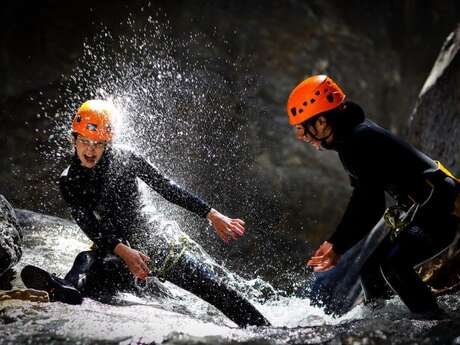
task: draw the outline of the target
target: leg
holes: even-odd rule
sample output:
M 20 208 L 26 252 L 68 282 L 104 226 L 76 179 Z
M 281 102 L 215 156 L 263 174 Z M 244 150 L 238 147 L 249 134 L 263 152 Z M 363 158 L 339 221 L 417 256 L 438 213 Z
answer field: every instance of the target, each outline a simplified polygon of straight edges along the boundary
M 168 280 L 178 286 L 194 294 L 213 305 L 221 311 L 233 321 L 241 327 L 245 327 L 249 325 L 262 326 L 267 326 L 269 323 L 254 306 L 235 290 L 224 283 L 211 269 L 191 255 L 186 252 L 179 261 L 168 274 Z
M 388 249 L 382 259 L 381 266 L 382 273 L 389 284 L 395 292 L 399 295 L 401 299 L 412 312 L 419 313 L 435 312 L 439 310 L 436 300 L 430 289 L 415 272 L 413 267 L 437 254 L 451 243 L 455 234 L 456 220 L 448 218 L 439 221 L 441 231 L 433 232 L 423 228 L 418 225 L 414 225 L 403 232 L 400 236 Z
M 79 290 L 83 296 L 99 299 L 109 299 L 119 291 L 128 291 L 132 289 L 134 281 L 131 274 L 126 266 L 118 256 L 94 251 L 86 251 L 80 253 L 76 258 L 72 267 L 65 277 L 65 280 L 69 282 Z

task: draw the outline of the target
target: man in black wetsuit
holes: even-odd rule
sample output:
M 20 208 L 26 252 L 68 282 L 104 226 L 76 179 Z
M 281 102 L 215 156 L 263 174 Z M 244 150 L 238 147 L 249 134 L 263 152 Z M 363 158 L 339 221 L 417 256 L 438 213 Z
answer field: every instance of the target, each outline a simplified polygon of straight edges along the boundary
M 160 233 L 158 229 L 150 229 L 142 211 L 138 179 L 143 181 L 167 200 L 209 220 L 220 237 L 226 242 L 244 234 L 244 222 L 239 219 L 231 219 L 220 213 L 196 196 L 188 192 L 163 175 L 144 158 L 132 152 L 111 146 L 112 132 L 110 121 L 116 111 L 110 103 L 100 100 L 91 100 L 84 103 L 79 109 L 72 124 L 75 153 L 70 164 L 61 175 L 60 186 L 63 197 L 69 206 L 73 217 L 79 226 L 93 242 L 93 248 L 78 255 L 71 270 L 63 280 L 33 266 L 26 266 L 21 275 L 26 286 L 49 291 L 51 299 L 77 304 L 82 302 L 81 296 L 104 298 L 122 290 L 135 291 L 135 278 L 144 280 L 150 275 L 155 274 L 191 292 L 212 304 L 240 326 L 269 324 L 265 318 L 239 293 L 226 285 L 213 269 L 193 256 L 186 247 L 192 242 L 189 238 L 184 245 Z M 149 262 L 153 268 L 155 272 L 150 271 Z
M 343 254 L 369 233 L 385 212 L 385 192 L 392 196 L 398 205 L 389 209 L 387 214 L 391 215 L 391 209 L 399 223 L 369 258 L 361 272 L 361 283 L 367 301 L 388 296 L 388 284 L 409 309 L 421 317 L 432 318 L 444 316 L 429 288 L 414 271 L 414 266 L 439 253 L 453 241 L 459 219 L 455 214 L 455 202 L 458 192 L 457 181 L 444 167 L 388 131 L 366 119 L 362 110 L 358 105 L 345 100 L 345 94 L 332 79 L 324 75 L 317 75 L 302 81 L 290 94 L 287 109 L 291 125 L 295 125 L 297 138 L 316 147 L 336 151 L 351 181 L 353 192 L 344 216 L 331 237 L 323 243 L 307 263 L 317 272 L 325 271 L 334 267 Z

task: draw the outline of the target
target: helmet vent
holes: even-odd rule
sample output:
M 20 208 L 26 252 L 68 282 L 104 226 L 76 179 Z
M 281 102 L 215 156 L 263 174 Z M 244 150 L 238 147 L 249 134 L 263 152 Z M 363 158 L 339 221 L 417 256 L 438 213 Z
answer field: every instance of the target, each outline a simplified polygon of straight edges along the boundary
M 86 127 L 87 129 L 91 131 L 95 131 L 97 130 L 97 126 L 96 124 L 88 123 Z
M 294 106 L 292 109 L 291 107 L 291 112 L 293 116 L 296 116 L 297 114 L 296 108 Z
M 315 101 L 315 99 L 311 99 L 310 102 L 310 103 L 314 103 Z
M 302 113 L 303 111 L 303 109 L 299 109 L 299 113 Z
M 335 102 L 334 101 L 334 98 L 332 93 L 329 93 L 326 98 L 327 98 L 327 100 L 331 103 Z
M 303 106 L 307 106 L 307 102 L 305 102 L 307 101 L 303 102 Z
M 320 95 L 320 91 L 319 90 L 315 92 L 315 95 L 318 96 Z

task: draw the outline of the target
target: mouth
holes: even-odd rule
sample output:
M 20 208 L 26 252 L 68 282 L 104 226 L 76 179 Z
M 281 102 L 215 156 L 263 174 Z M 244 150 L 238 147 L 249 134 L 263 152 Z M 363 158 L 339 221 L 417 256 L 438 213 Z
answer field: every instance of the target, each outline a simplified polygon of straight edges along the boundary
M 84 154 L 84 158 L 87 163 L 94 164 L 96 163 L 96 156 L 94 155 L 90 155 Z

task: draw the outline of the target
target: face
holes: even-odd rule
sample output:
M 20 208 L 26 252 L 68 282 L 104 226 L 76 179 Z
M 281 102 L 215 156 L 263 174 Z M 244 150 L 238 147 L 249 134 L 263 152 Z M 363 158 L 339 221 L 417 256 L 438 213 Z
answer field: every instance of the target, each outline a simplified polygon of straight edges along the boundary
M 321 149 L 321 140 L 315 138 L 324 138 L 329 144 L 333 140 L 333 136 L 331 132 L 331 127 L 327 123 L 326 119 L 322 115 L 311 125 L 307 126 L 308 130 L 307 132 L 301 124 L 296 125 L 296 138 L 299 140 L 304 141 L 308 143 L 317 149 Z
M 298 124 L 297 126 L 296 124 L 296 137 L 297 139 L 308 143 L 314 147 L 318 150 L 321 148 L 321 142 L 312 137 L 309 133 L 305 131 L 304 127 L 302 125 Z M 309 130 L 311 130 L 310 127 Z
M 77 154 L 78 158 L 80 159 L 81 165 L 87 168 L 93 168 L 101 158 L 104 152 L 107 142 L 103 141 L 94 141 L 85 137 L 78 135 L 75 141 L 75 147 Z

